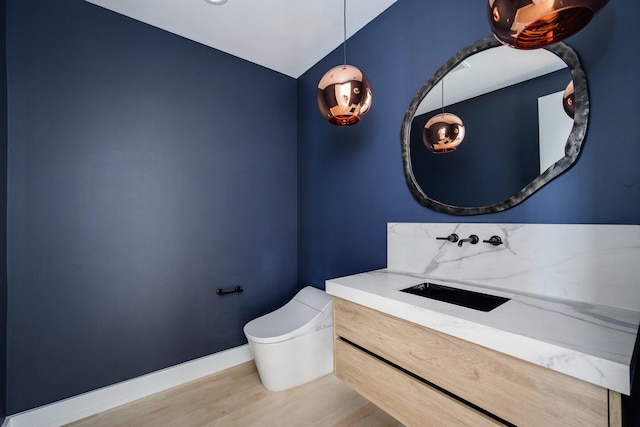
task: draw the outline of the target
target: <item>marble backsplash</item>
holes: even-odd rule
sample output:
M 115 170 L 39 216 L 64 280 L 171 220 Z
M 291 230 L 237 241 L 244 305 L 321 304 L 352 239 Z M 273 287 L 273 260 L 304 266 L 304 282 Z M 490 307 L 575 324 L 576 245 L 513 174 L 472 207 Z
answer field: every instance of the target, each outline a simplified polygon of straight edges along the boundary
M 640 310 L 640 225 L 544 224 L 394 223 L 389 223 L 387 233 L 387 270 L 415 273 L 439 279 L 467 282 L 489 287 L 590 303 Z M 446 237 L 453 232 L 462 240 L 474 233 L 481 241 L 475 245 L 465 241 L 462 246 L 436 237 Z M 497 246 L 482 242 L 498 235 L 504 243 Z

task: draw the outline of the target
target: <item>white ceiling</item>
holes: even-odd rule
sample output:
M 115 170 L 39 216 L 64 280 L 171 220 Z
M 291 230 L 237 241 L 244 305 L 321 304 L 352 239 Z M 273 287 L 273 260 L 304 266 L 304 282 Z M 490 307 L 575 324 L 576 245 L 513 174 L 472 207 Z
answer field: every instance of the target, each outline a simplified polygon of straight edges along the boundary
M 225 5 L 212 5 L 203 0 L 84 0 L 91 3 L 230 54 L 292 77 L 297 78 L 342 43 L 344 34 L 343 19 L 343 0 L 229 0 Z M 397 0 L 348 0 L 346 6 L 347 37 L 351 36 L 393 4 Z

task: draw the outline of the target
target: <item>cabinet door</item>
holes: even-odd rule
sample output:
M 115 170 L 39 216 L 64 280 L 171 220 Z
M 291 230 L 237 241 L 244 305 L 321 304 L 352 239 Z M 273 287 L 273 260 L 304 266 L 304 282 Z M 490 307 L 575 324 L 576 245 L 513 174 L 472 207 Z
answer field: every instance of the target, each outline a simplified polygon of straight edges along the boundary
M 336 298 L 334 302 L 335 318 L 334 328 L 337 337 L 342 337 L 433 384 L 511 423 L 521 426 L 549 426 L 553 425 L 608 426 L 608 390 L 551 370 L 385 314 L 353 303 Z
M 405 373 L 381 361 L 359 349 L 341 340 L 337 340 L 335 344 L 335 371 L 337 378 L 349 384 L 366 398 L 407 426 L 470 426 L 479 427 L 504 425 L 490 417 L 429 386 Z

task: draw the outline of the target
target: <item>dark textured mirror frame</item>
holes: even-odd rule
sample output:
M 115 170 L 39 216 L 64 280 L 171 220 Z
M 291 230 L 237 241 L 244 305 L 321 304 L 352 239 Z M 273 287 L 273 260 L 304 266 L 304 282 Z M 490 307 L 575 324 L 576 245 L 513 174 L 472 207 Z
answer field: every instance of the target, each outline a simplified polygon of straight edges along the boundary
M 576 53 L 572 48 L 562 42 L 544 48 L 553 53 L 565 62 L 570 70 L 575 90 L 575 107 L 574 124 L 565 146 L 565 156 L 558 161 L 514 195 L 505 201 L 490 205 L 478 207 L 461 207 L 445 204 L 428 197 L 417 183 L 413 173 L 410 156 L 410 127 L 416 111 L 421 101 L 442 78 L 468 57 L 482 51 L 503 45 L 492 36 L 488 36 L 464 48 L 444 64 L 428 81 L 418 92 L 412 101 L 404 117 L 401 130 L 402 153 L 405 177 L 410 190 L 414 198 L 422 205 L 436 211 L 453 215 L 476 215 L 503 211 L 519 204 L 543 186 L 567 170 L 576 162 L 581 150 L 586 134 L 589 115 L 589 101 L 587 80 Z

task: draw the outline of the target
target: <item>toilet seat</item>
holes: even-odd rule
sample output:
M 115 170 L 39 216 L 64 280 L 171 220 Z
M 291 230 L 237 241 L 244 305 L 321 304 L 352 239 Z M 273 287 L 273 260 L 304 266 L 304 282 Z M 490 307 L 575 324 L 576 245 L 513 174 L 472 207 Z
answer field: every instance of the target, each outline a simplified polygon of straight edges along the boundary
M 308 331 L 313 330 L 316 325 L 322 322 L 323 318 L 323 313 L 295 300 L 291 300 L 281 308 L 255 319 L 247 323 L 244 328 L 244 332 L 248 339 L 258 343 L 272 343 L 281 342 L 303 334 Z
M 307 286 L 299 291 L 288 303 L 276 310 L 253 320 L 247 323 L 244 328 L 244 333 L 249 341 L 266 344 L 286 341 L 317 329 L 321 329 L 330 325 L 319 325 L 327 318 L 332 325 L 332 298 L 325 292 L 311 286 Z

